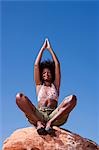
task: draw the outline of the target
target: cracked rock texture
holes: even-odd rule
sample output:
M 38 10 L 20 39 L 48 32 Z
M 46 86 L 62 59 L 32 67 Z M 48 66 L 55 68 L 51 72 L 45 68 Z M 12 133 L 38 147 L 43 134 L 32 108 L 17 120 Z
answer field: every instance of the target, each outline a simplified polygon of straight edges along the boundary
M 94 142 L 88 139 L 84 138 L 79 135 L 73 133 L 67 130 L 59 128 L 60 127 L 53 127 L 53 133 L 49 135 L 50 134 L 44 135 L 39 135 L 34 127 L 29 127 L 27 128 L 19 129 L 14 132 L 11 136 L 4 141 L 3 145 L 2 150 L 99 150 L 99 146 Z

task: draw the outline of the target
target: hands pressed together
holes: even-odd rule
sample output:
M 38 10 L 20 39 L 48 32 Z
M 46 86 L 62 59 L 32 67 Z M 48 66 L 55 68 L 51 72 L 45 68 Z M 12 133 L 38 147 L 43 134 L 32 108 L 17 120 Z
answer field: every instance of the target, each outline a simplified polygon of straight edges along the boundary
M 50 50 L 51 46 L 47 38 L 46 38 L 44 43 L 42 47 L 43 50 L 47 49 Z

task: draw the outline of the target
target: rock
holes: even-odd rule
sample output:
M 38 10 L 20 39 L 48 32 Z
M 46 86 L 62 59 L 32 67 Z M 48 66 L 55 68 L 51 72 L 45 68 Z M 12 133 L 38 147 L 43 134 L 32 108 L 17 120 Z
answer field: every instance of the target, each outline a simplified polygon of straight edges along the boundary
M 14 132 L 11 136 L 4 141 L 2 150 L 99 150 L 99 146 L 94 142 L 90 140 L 89 140 L 71 132 L 57 127 L 53 127 L 54 131 L 51 135 L 47 134 L 48 135 L 39 135 L 34 127 L 29 127 L 27 128 L 19 129 Z

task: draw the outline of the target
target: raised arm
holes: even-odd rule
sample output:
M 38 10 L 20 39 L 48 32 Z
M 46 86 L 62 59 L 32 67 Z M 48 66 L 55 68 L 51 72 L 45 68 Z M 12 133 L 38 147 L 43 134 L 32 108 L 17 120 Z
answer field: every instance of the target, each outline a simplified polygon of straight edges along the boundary
M 40 85 L 41 84 L 40 77 L 40 68 L 39 67 L 42 56 L 43 52 L 46 48 L 47 44 L 46 46 L 46 41 L 45 41 L 39 52 L 35 61 L 34 68 L 34 78 L 36 85 Z
M 47 43 L 47 48 L 49 51 L 55 64 L 55 79 L 54 83 L 59 93 L 60 83 L 61 75 L 60 68 L 60 64 L 58 59 L 56 55 L 52 49 L 48 40 L 49 39 L 46 39 Z

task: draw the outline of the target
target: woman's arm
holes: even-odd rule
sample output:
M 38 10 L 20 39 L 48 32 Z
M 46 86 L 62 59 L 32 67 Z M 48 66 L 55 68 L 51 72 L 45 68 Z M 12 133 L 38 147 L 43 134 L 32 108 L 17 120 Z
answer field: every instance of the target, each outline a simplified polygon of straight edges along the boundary
M 40 85 L 41 84 L 40 77 L 40 68 L 39 67 L 42 56 L 43 52 L 46 48 L 47 44 L 46 45 L 46 41 L 45 41 L 42 47 L 39 52 L 35 61 L 34 68 L 34 78 L 36 85 Z
M 46 40 L 47 42 L 47 48 L 49 51 L 55 64 L 55 79 L 54 83 L 59 93 L 60 83 L 61 75 L 60 68 L 60 64 L 58 59 L 56 55 L 52 49 L 49 43 L 48 39 Z

